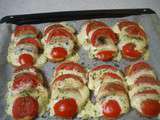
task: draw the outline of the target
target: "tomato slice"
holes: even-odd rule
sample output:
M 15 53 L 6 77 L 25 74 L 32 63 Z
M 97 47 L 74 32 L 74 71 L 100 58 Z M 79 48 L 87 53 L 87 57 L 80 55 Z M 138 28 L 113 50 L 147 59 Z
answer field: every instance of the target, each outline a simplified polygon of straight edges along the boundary
M 102 43 L 105 44 L 105 40 L 107 42 L 106 40 L 109 40 L 107 39 L 111 40 L 115 45 L 118 41 L 118 37 L 117 34 L 112 31 L 109 27 L 101 27 L 103 28 L 99 28 L 94 31 L 90 39 L 91 40 L 91 44 L 94 46 L 97 46 Z
M 154 94 L 158 95 L 160 93 L 158 91 L 154 89 L 149 89 L 151 90 L 145 90 L 141 92 L 139 92 L 135 94 L 134 95 L 134 96 L 141 95 Z
M 15 31 L 15 33 L 14 33 L 16 37 L 20 36 L 21 35 L 29 34 L 33 34 L 37 35 L 37 30 L 34 26 L 28 25 L 22 25 L 20 26 L 16 26 Z
M 140 113 L 144 116 L 149 117 L 155 117 L 159 115 L 160 113 L 160 104 L 158 100 L 154 100 L 148 99 L 146 100 L 141 103 L 141 107 L 142 113 Z
M 95 71 L 103 69 L 107 69 L 108 70 L 109 69 L 114 71 L 118 70 L 117 67 L 110 65 L 100 65 L 95 67 L 91 70 L 94 71 Z
M 34 63 L 34 60 L 32 56 L 28 54 L 21 54 L 19 57 L 19 63 L 22 65 L 26 64 L 31 65 L 35 64 Z
M 118 79 L 118 80 L 122 81 L 122 78 L 118 75 L 116 73 L 109 72 L 105 73 L 102 77 L 102 79 L 105 79 L 105 77 L 109 77 L 108 76 L 114 79 Z
M 133 37 L 137 37 L 143 39 L 141 40 L 147 39 L 146 33 L 145 33 L 143 29 L 138 26 L 129 26 L 125 28 L 125 30 L 129 36 Z
M 36 68 L 35 67 L 28 64 L 24 64 L 15 68 L 14 73 L 21 71 L 25 69 L 31 69 L 29 68 L 36 70 Z
M 31 87 L 34 88 L 38 86 L 40 84 L 42 84 L 42 82 L 37 75 L 33 75 L 32 73 L 24 73 L 26 74 L 19 75 L 14 79 L 13 84 L 12 86 L 13 90 L 20 88 L 26 85 L 27 84 L 28 85 L 29 83 Z
M 61 27 L 65 27 L 63 25 L 59 24 L 54 24 L 49 26 L 45 29 L 44 34 L 47 35 L 51 30 Z
M 89 32 L 97 28 L 102 27 L 106 27 L 107 26 L 104 22 L 96 21 L 91 21 L 87 24 L 86 31 L 86 32 L 88 36 Z
M 73 62 L 66 62 L 61 64 L 56 68 L 55 73 L 55 75 L 58 74 L 59 71 L 63 69 L 64 70 L 76 70 L 77 72 L 86 73 L 86 71 L 84 67 L 77 63 Z
M 71 78 L 75 80 L 76 81 L 80 81 L 82 84 L 83 82 L 82 78 L 76 75 L 72 74 L 65 74 L 60 76 L 59 76 L 54 80 L 54 84 L 56 81 L 64 81 L 66 79 Z
M 121 92 L 126 93 L 126 90 L 122 84 L 112 82 L 107 84 L 106 84 L 103 90 L 106 91 L 111 91 L 109 92 L 114 93 Z
M 139 71 L 144 69 L 151 70 L 152 70 L 151 66 L 147 63 L 143 61 L 139 61 L 139 62 L 133 64 L 128 68 L 128 72 L 127 75 L 131 75 Z
M 16 98 L 16 99 L 13 104 L 12 111 L 14 119 L 25 119 L 23 118 L 28 117 L 29 120 L 30 118 L 30 120 L 35 118 L 38 114 L 39 105 L 37 101 L 37 100 L 30 96 L 26 96 L 24 97 L 20 97 Z
M 121 112 L 121 108 L 117 101 L 113 100 L 110 100 L 106 102 L 103 106 L 103 113 L 106 118 L 115 118 L 119 117 Z
M 57 27 L 59 28 L 52 29 L 52 31 L 50 32 L 46 41 L 46 43 L 50 43 L 51 42 L 53 37 L 67 37 L 71 39 L 72 40 L 74 40 L 74 38 L 73 34 L 69 31 L 61 27 Z
M 64 99 L 60 100 L 55 104 L 53 108 L 54 108 L 55 115 L 60 117 L 69 119 L 70 117 L 70 119 L 76 116 L 76 115 L 78 111 L 78 107 L 76 101 L 72 98 L 67 98 L 69 99 Z
M 39 43 L 38 39 L 34 38 L 23 38 L 25 39 L 21 39 L 17 44 L 17 45 L 21 44 L 30 43 L 37 47 L 37 48 L 41 48 L 42 46 L 40 42 Z
M 64 60 L 67 56 L 67 52 L 64 48 L 60 47 L 54 47 L 52 50 L 51 54 L 54 60 L 55 57 L 55 59 L 59 59 Z
M 136 85 L 146 84 L 145 83 L 147 84 L 154 85 L 159 85 L 160 87 L 160 81 L 155 79 L 153 76 L 141 76 L 138 78 L 137 79 L 135 82 Z
M 137 59 L 141 57 L 142 53 L 137 50 L 135 50 L 135 46 L 136 48 L 135 44 L 131 43 L 127 43 L 129 44 L 124 45 L 122 51 L 123 56 L 126 58 L 133 59 Z
M 101 51 L 96 54 L 97 59 L 101 60 L 102 61 L 108 61 L 113 59 L 114 55 L 115 52 L 113 51 L 108 51 L 104 50 L 106 51 Z
M 140 26 L 136 23 L 132 21 L 124 20 L 120 22 L 119 22 L 118 26 L 120 30 L 124 28 L 124 27 L 133 26 Z

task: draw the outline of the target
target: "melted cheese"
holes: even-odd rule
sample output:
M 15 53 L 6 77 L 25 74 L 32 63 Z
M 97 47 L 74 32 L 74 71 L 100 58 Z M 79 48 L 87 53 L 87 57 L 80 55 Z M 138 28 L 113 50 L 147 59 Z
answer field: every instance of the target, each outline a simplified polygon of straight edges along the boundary
M 83 25 L 81 29 L 79 34 L 77 36 L 80 46 L 81 44 L 84 48 L 84 49 L 88 50 L 89 48 L 89 46 L 87 45 L 89 45 L 87 41 L 88 37 L 86 31 L 86 30 L 88 23 L 84 25 Z

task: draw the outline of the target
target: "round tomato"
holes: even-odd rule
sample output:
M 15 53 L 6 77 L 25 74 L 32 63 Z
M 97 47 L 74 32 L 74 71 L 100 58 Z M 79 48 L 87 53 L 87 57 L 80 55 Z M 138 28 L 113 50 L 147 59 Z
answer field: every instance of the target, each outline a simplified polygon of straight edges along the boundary
M 34 38 L 23 38 L 25 39 L 21 39 L 17 44 L 17 45 L 21 44 L 30 43 L 34 45 L 38 48 L 41 48 L 42 46 L 40 42 L 39 43 L 38 39 Z
M 72 98 L 67 98 L 69 99 L 64 99 L 60 100 L 54 105 L 54 109 L 55 115 L 63 118 L 72 118 L 76 116 L 74 115 L 76 115 L 78 111 L 78 107 L 76 101 Z
M 154 100 L 148 99 L 146 100 L 145 100 L 141 103 L 141 107 L 142 113 L 141 114 L 147 117 L 155 117 L 159 115 L 160 113 L 160 104 L 158 100 Z
M 30 96 L 26 96 L 24 97 L 20 97 L 16 98 L 13 104 L 12 111 L 13 117 L 16 119 L 25 119 L 23 118 L 27 117 L 31 119 L 34 119 L 38 114 L 39 105 L 37 101 L 37 100 Z
M 113 51 L 101 51 L 96 54 L 97 59 L 101 60 L 102 61 L 107 61 L 112 60 L 113 56 L 114 58 L 114 53 L 116 52 Z
M 95 30 L 91 36 L 90 41 L 91 39 L 91 44 L 94 46 L 98 46 L 100 44 L 106 44 L 104 43 L 108 41 L 105 40 L 109 40 L 108 39 L 112 41 L 112 42 L 116 44 L 118 42 L 118 38 L 117 34 L 112 31 L 109 27 L 101 27 L 103 28 L 99 28 Z
M 19 63 L 22 65 L 26 64 L 31 65 L 35 64 L 34 63 L 34 60 L 32 56 L 28 54 L 21 54 L 19 57 Z
M 115 118 L 119 117 L 121 112 L 121 108 L 117 101 L 113 100 L 110 100 L 106 102 L 103 106 L 103 113 L 106 118 Z
M 136 48 L 135 44 L 131 43 L 127 43 L 129 44 L 124 45 L 122 49 L 122 53 L 125 58 L 133 59 L 137 59 L 141 57 L 142 53 L 137 50 L 135 50 L 135 46 Z
M 60 70 L 76 70 L 77 72 L 86 73 L 86 71 L 84 67 L 77 63 L 73 62 L 66 62 L 61 64 L 56 68 L 55 72 L 55 76 Z
M 99 21 L 91 21 L 87 24 L 86 31 L 86 32 L 88 36 L 89 32 L 100 27 L 104 27 L 108 26 L 104 23 Z
M 42 82 L 38 76 L 36 75 L 31 74 L 33 73 L 26 73 L 24 74 L 19 75 L 13 80 L 13 84 L 12 87 L 14 90 L 25 86 L 27 84 L 28 86 L 28 84 L 33 88 L 37 87 L 39 84 L 42 84 Z
M 53 48 L 51 53 L 53 60 L 55 58 L 56 59 L 60 59 L 64 60 L 67 56 L 67 52 L 64 48 L 60 47 L 57 47 Z

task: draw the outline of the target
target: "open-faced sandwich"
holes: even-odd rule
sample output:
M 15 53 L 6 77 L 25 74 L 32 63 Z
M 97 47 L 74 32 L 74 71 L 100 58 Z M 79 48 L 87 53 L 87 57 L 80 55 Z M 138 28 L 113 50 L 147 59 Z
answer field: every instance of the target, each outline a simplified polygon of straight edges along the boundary
M 55 71 L 53 77 L 54 77 L 50 87 L 51 87 L 51 94 L 50 105 L 50 110 L 51 116 L 56 116 L 58 117 L 70 119 L 75 117 L 83 108 L 89 98 L 89 90 L 86 85 L 86 71 L 82 66 L 77 63 L 71 62 L 65 62 L 61 64 L 55 69 Z
M 137 110 L 141 115 L 146 117 L 150 117 L 150 118 L 159 116 L 160 118 L 160 81 L 158 80 L 157 79 L 153 69 L 149 64 L 143 61 L 139 61 L 127 67 L 126 68 L 126 76 L 127 82 L 130 88 L 129 94 L 131 103 L 131 106 Z
M 127 93 L 127 88 L 122 72 L 119 71 L 116 67 L 109 65 L 100 65 L 95 67 L 91 70 L 90 70 L 88 74 L 89 80 L 88 86 L 90 90 L 91 90 L 94 92 L 94 96 L 96 100 L 95 106 L 97 107 L 96 110 L 99 114 L 95 117 L 102 117 L 102 116 L 108 119 L 114 119 L 119 117 L 124 114 L 128 112 L 130 107 L 129 104 L 129 99 Z
M 50 61 L 55 62 L 63 61 L 72 57 L 75 56 L 76 52 L 75 54 L 76 42 L 77 42 L 76 38 L 74 34 L 75 32 L 74 28 L 67 24 L 62 22 L 63 23 L 57 23 L 51 24 L 45 27 L 44 30 L 44 36 L 42 40 L 44 47 L 44 54 Z M 77 59 L 76 57 L 75 59 Z
M 8 53 L 8 57 L 7 55 L 8 62 L 12 64 L 12 65 L 17 67 L 18 66 L 26 64 L 34 65 L 35 66 L 39 66 L 43 65 L 46 61 L 45 57 L 42 55 L 41 54 L 42 50 L 43 52 L 43 48 L 40 40 L 42 37 L 41 33 L 33 26 L 29 25 L 23 25 L 19 26 L 16 26 L 16 27 L 13 33 L 12 32 L 11 43 L 9 44 Z
M 16 69 L 13 74 L 12 77 L 11 81 L 8 84 L 8 92 L 6 97 L 7 109 L 7 113 L 12 116 L 13 119 L 16 120 L 32 120 L 39 116 L 43 115 L 46 111 L 48 103 L 48 92 L 46 88 L 44 86 L 44 82 L 42 74 L 41 75 L 40 71 L 33 67 L 26 65 L 24 65 L 17 68 Z
M 104 23 L 99 21 L 87 21 L 82 27 L 79 34 L 78 35 L 78 39 L 80 44 L 88 51 L 89 55 L 89 57 L 93 59 L 97 59 L 103 61 L 108 61 L 114 59 L 117 55 L 117 49 L 116 45 L 118 41 L 118 37 L 116 33 L 113 32 L 111 28 Z
M 118 34 L 119 36 L 119 41 L 120 39 L 118 46 L 121 53 L 123 57 L 123 58 L 131 60 L 136 60 L 142 58 L 148 59 L 143 56 L 146 55 L 148 51 L 147 52 L 148 46 L 148 38 L 145 32 L 144 31 L 143 27 L 137 23 L 133 21 L 123 20 L 122 20 L 116 24 L 115 25 L 113 28 L 114 32 Z

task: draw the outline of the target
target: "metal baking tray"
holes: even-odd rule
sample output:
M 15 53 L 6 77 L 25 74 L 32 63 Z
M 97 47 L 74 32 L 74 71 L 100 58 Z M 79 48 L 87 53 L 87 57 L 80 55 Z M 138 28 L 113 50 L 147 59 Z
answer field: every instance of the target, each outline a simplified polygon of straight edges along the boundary
M 118 21 L 122 19 L 126 19 L 133 20 L 141 24 L 144 28 L 150 40 L 149 42 L 149 46 L 150 56 L 148 62 L 154 67 L 157 74 L 160 79 L 160 44 L 160 21 L 157 15 L 154 11 L 150 9 L 145 8 L 143 9 L 126 9 L 104 10 L 98 10 L 76 11 L 57 12 L 49 13 L 30 14 L 20 15 L 14 15 L 3 17 L 0 21 L 0 109 L 1 107 L 0 114 L 0 120 L 11 120 L 10 116 L 8 116 L 5 112 L 5 103 L 6 105 L 5 97 L 7 90 L 7 84 L 11 77 L 11 75 L 13 71 L 13 67 L 9 64 L 8 64 L 6 59 L 8 46 L 10 39 L 11 32 L 12 32 L 15 25 L 32 24 L 39 28 L 41 31 L 47 23 L 51 22 L 55 22 L 66 21 L 73 25 L 76 29 L 78 33 L 79 31 L 81 26 L 86 20 L 93 19 L 99 20 L 104 22 L 111 26 L 115 24 Z M 96 65 L 101 64 L 111 64 L 116 66 L 123 70 L 124 66 L 128 65 L 129 64 L 133 62 L 131 61 L 127 61 L 122 59 L 120 62 L 113 61 L 107 62 L 102 62 L 95 60 L 90 60 L 86 51 L 81 48 L 79 51 L 80 56 L 80 61 L 77 61 L 81 64 L 87 68 L 91 68 Z M 48 62 L 41 68 L 48 81 L 49 82 L 50 82 L 52 77 L 51 76 L 54 69 L 57 65 L 58 64 Z M 148 118 L 141 117 L 135 110 L 131 110 L 130 112 L 122 116 L 119 120 L 148 120 Z M 43 116 L 36 119 L 37 120 L 52 120 L 57 118 L 49 117 L 47 113 Z M 153 118 L 153 120 L 154 120 L 159 119 L 157 118 Z

